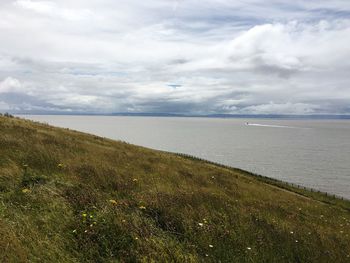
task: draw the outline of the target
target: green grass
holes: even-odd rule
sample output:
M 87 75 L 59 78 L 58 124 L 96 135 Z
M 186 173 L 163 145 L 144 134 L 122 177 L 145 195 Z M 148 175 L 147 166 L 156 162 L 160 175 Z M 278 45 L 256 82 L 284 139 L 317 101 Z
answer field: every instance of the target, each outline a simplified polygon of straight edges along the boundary
M 350 221 L 349 202 L 305 190 L 297 189 L 279 182 L 258 177 L 237 169 L 230 169 L 201 161 L 131 145 L 77 132 L 14 118 L 0 116 L 0 262 L 294 262 L 350 262 Z

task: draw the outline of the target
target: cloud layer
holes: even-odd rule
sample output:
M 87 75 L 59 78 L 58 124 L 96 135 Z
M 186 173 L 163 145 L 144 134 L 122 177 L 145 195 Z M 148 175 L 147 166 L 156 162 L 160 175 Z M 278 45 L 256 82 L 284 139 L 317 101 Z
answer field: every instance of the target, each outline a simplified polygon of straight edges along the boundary
M 88 112 L 93 113 L 128 112 L 141 112 L 197 114 L 225 113 L 236 114 L 350 114 L 350 6 L 347 0 L 322 1 L 296 1 L 288 4 L 279 0 L 253 0 L 247 1 L 215 0 L 150 0 L 143 3 L 137 0 L 93 0 L 61 1 L 3 0 L 0 4 L 0 111 L 35 112 Z

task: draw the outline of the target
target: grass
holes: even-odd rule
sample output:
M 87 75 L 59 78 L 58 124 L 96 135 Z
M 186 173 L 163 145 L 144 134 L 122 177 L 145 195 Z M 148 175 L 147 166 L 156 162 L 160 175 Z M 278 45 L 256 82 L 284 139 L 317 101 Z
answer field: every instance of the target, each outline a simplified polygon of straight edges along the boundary
M 240 170 L 227 168 L 208 163 L 77 132 L 14 118 L 0 116 L 0 262 L 304 262 L 350 262 L 350 221 L 349 202 L 317 193 L 295 188 L 273 180 L 263 179 Z

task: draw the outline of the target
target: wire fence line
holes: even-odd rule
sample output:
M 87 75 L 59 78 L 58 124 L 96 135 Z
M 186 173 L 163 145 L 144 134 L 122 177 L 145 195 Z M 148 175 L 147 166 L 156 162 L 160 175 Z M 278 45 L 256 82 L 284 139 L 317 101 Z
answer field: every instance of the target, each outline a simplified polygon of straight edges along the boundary
M 301 195 L 308 197 L 310 196 L 301 192 L 304 190 L 309 192 L 318 194 L 319 196 L 323 196 L 327 198 L 331 198 L 335 200 L 337 199 L 343 201 L 350 202 L 350 199 L 346 198 L 346 197 L 322 191 L 309 187 L 304 186 L 294 183 L 287 182 L 270 177 L 262 175 L 252 172 L 220 163 L 201 158 L 196 156 L 184 153 L 174 152 L 163 150 L 158 150 L 156 151 L 167 154 L 170 154 L 184 158 L 202 162 L 208 164 L 227 169 L 233 171 L 240 172 L 247 175 L 251 176 L 257 179 L 262 182 L 270 184 Z M 126 144 L 130 144 L 131 143 L 124 141 L 120 141 Z M 324 200 L 322 202 L 330 203 Z M 350 211 L 350 208 L 344 208 L 346 209 Z
M 209 164 L 224 168 L 233 171 L 237 171 L 250 176 L 256 178 L 260 181 L 274 185 L 284 189 L 302 194 L 299 192 L 292 189 L 299 189 L 315 193 L 336 199 L 344 200 L 346 201 L 350 201 L 350 199 L 335 194 L 331 194 L 324 191 L 317 190 L 313 188 L 302 186 L 298 184 L 286 182 L 273 178 L 265 176 L 248 171 L 230 166 L 220 163 L 212 161 L 188 154 L 182 153 L 171 152 L 163 150 L 157 150 L 160 152 L 171 154 L 185 158 L 198 161 Z M 21 119 L 10 114 L 6 112 L 5 114 L 0 113 L 0 117 L 2 116 L 10 118 L 14 118 Z M 35 121 L 30 122 L 38 123 L 42 125 L 48 125 L 48 123 L 42 123 Z M 130 143 L 122 140 L 118 140 L 121 142 L 126 144 L 130 144 Z M 94 136 L 96 138 L 102 138 L 104 137 Z M 69 128 L 65 128 L 66 130 L 70 130 Z M 107 139 L 109 138 L 104 138 Z
M 294 190 L 290 188 L 295 188 L 315 193 L 336 199 L 350 201 L 350 199 L 348 199 L 342 196 L 334 194 L 331 194 L 327 192 L 304 186 L 294 183 L 287 182 L 276 179 L 251 172 L 238 168 L 237 168 L 220 163 L 212 161 L 195 156 L 183 153 L 172 153 L 176 155 L 184 158 L 202 162 L 213 165 L 233 171 L 238 171 L 243 173 L 254 177 L 261 181 L 280 187 L 290 191 Z M 164 152 L 168 153 L 169 152 L 163 151 Z

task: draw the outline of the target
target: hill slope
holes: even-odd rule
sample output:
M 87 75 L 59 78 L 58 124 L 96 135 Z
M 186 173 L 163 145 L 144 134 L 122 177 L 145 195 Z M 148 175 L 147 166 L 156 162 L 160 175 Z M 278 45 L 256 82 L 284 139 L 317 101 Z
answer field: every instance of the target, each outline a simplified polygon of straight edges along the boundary
M 336 204 L 332 205 L 267 184 L 241 171 L 225 169 L 210 164 L 94 136 L 13 118 L 0 117 L 0 262 L 148 262 L 152 261 L 197 262 L 350 262 L 350 212 Z M 344 201 L 345 207 L 349 204 Z

